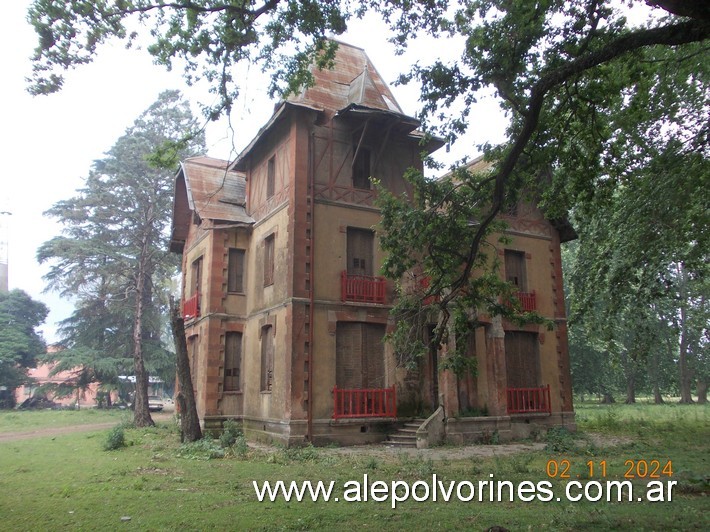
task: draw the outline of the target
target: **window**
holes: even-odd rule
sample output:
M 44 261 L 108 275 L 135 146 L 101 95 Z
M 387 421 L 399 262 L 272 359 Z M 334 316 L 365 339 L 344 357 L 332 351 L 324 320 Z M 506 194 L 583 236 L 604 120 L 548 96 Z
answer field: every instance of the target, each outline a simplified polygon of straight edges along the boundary
M 267 167 L 267 172 L 266 193 L 267 199 L 271 198 L 274 194 L 275 190 L 275 156 L 273 156 L 268 160 Z
M 200 257 L 192 263 L 192 280 L 190 292 L 191 295 L 195 295 L 201 292 L 201 281 L 203 265 L 203 259 L 204 258 Z
M 240 380 L 242 351 L 242 334 L 238 332 L 227 332 L 225 339 L 224 383 L 223 388 L 224 392 L 231 391 L 241 391 L 241 386 Z
M 525 253 L 519 251 L 505 250 L 505 269 L 506 281 L 511 283 L 517 287 L 519 292 L 527 292 L 527 284 L 525 268 Z
M 272 387 L 273 377 L 274 349 L 274 344 L 273 325 L 267 325 L 262 328 L 261 341 L 261 391 L 271 391 Z
M 264 241 L 264 286 L 270 285 L 274 283 L 274 264 L 275 242 L 275 235 L 271 233 Z
M 531 388 L 540 386 L 540 363 L 537 334 L 533 333 L 523 332 L 506 331 L 505 336 L 505 351 L 507 382 L 507 386 L 513 388 Z
M 369 149 L 361 146 L 358 148 L 360 149 L 354 148 L 355 153 L 355 158 L 353 162 L 352 172 L 353 186 L 355 188 L 369 190 L 370 188 L 371 164 L 371 153 Z
M 244 290 L 244 263 L 245 251 L 241 249 L 230 248 L 228 258 L 228 277 L 227 288 L 228 292 L 235 292 L 242 293 Z
M 336 384 L 338 388 L 351 389 L 384 388 L 385 384 L 384 346 L 383 341 L 386 326 L 378 324 L 350 322 L 338 322 L 336 330 Z
M 347 228 L 347 273 L 350 275 L 356 275 L 373 276 L 373 253 L 374 233 L 370 230 L 354 228 Z

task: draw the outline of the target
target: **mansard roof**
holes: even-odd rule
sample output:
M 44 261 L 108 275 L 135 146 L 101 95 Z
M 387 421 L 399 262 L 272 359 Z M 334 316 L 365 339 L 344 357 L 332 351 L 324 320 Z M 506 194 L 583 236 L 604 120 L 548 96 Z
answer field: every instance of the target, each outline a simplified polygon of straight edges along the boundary
M 255 222 L 246 212 L 246 183 L 243 175 L 230 169 L 228 161 L 204 156 L 199 156 L 186 159 L 182 162 L 176 176 L 173 210 L 173 221 L 170 246 L 171 251 L 181 252 L 188 234 L 189 227 L 195 216 L 199 220 L 209 220 L 215 223 L 249 226 Z

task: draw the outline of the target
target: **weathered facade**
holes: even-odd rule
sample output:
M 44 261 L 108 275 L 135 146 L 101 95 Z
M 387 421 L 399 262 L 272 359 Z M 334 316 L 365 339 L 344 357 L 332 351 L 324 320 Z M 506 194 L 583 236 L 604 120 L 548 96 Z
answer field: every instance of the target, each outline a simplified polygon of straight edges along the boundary
M 430 357 L 414 375 L 396 367 L 392 352 L 382 340 L 391 324 L 392 285 L 377 274 L 383 259 L 373 228 L 380 220 L 370 175 L 394 192 L 405 193 L 408 187 L 402 176 L 408 167 L 421 167 L 422 136 L 417 130 L 418 122 L 404 113 L 362 49 L 340 44 L 333 70 L 314 72 L 316 85 L 278 105 L 271 119 L 232 164 L 202 156 L 184 161 L 177 175 L 171 248 L 183 256 L 183 307 L 198 408 L 206 426 L 217 426 L 226 418 L 240 419 L 248 437 L 292 444 L 336 442 L 346 444 L 382 441 L 397 422 L 397 408 L 406 413 L 431 412 L 442 405 L 446 425 L 443 432 L 455 442 L 477 438 L 476 431 L 455 422 L 460 414 L 486 410 L 501 436 L 517 433 L 512 427 L 517 415 L 556 424 L 573 420 L 560 263 L 560 231 L 534 208 L 521 206 L 519 214 L 509 218 L 513 243 L 501 259 L 526 294 L 530 294 L 538 312 L 556 320 L 555 332 L 544 332 L 536 326 L 521 329 L 494 319 L 471 340 L 471 356 L 478 357 L 479 376 L 460 379 L 436 369 L 436 356 Z M 524 395 L 520 414 L 510 413 L 507 388 L 543 388 L 549 383 L 549 398 L 529 412 L 538 395 Z M 424 148 L 432 152 L 441 145 L 435 139 Z

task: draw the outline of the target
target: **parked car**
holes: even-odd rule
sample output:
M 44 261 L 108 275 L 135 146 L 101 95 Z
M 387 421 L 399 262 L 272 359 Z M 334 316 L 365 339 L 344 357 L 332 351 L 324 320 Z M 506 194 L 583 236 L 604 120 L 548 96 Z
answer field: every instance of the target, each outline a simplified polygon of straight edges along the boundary
M 150 395 L 148 398 L 148 402 L 149 410 L 158 412 L 163 410 L 164 406 L 162 399 L 158 396 Z

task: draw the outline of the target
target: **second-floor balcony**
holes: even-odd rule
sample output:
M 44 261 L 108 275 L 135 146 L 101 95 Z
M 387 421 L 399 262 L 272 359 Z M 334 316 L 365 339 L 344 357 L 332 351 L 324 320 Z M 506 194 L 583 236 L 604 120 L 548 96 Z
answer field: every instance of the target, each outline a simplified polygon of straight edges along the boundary
M 342 301 L 360 302 L 384 304 L 386 301 L 386 282 L 384 277 L 377 276 L 355 275 L 343 271 L 341 274 L 341 297 Z
M 196 318 L 200 316 L 200 296 L 199 292 L 183 301 L 183 316 L 185 320 L 192 319 Z
M 536 301 L 536 295 L 535 290 L 531 292 L 517 292 L 516 295 L 517 299 L 519 300 L 523 311 L 528 312 L 532 312 L 537 310 Z

